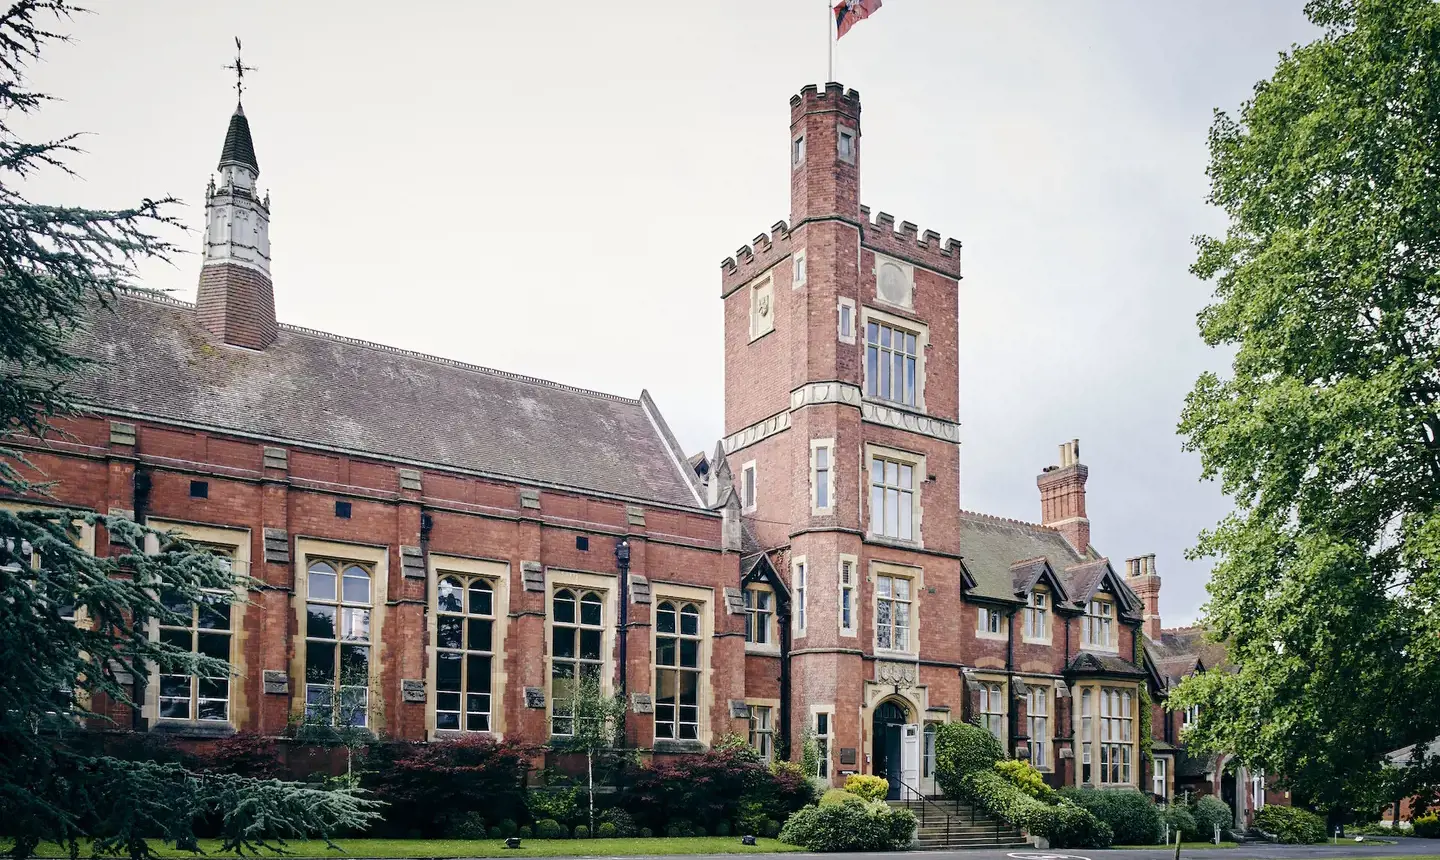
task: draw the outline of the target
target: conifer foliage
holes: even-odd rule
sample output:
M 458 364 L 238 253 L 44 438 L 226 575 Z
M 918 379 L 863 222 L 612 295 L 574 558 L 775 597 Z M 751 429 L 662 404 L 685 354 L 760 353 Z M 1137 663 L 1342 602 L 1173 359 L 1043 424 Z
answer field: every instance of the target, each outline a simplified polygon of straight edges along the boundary
M 196 835 L 218 833 L 232 849 L 254 849 L 261 843 L 292 837 L 327 837 L 343 828 L 362 827 L 374 817 L 373 803 L 346 791 L 326 791 L 274 780 L 189 771 L 179 764 L 106 755 L 103 727 L 120 728 L 95 711 L 103 701 L 130 705 L 152 670 L 206 676 L 229 674 L 227 664 L 151 640 L 151 621 L 182 621 L 180 608 L 199 601 L 242 601 L 249 579 L 198 546 L 123 518 L 51 507 L 19 513 L 0 508 L 0 838 L 10 840 L 10 855 L 25 859 L 45 839 L 68 843 L 73 854 L 88 837 L 98 852 L 149 858 L 151 839 L 192 846 Z M 68 337 L 89 314 L 104 312 L 144 258 L 165 258 L 175 249 L 161 234 L 176 226 L 170 197 L 115 211 L 41 205 L 27 198 L 22 187 L 28 177 L 44 169 L 66 171 L 66 157 L 78 152 L 76 135 L 40 142 L 22 140 L 12 122 L 39 111 L 52 97 L 29 89 L 25 74 L 47 44 L 67 40 L 62 28 L 80 10 L 65 0 L 19 0 L 0 15 L 0 309 L 0 495 L 41 499 L 54 488 L 26 461 L 16 441 L 61 433 L 52 422 L 78 411 L 63 382 L 86 364 L 66 351 Z M 81 546 L 82 531 L 104 537 L 110 552 L 91 555 Z

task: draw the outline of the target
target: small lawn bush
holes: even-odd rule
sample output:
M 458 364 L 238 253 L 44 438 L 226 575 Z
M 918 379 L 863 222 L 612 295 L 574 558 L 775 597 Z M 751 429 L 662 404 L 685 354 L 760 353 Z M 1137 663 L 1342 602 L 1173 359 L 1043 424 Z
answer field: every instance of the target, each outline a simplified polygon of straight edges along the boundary
M 603 822 L 597 826 L 596 834 L 598 838 L 616 838 L 618 834 L 616 826 L 610 822 Z
M 1193 814 L 1197 827 L 1199 839 L 1206 841 L 1213 840 L 1214 828 L 1217 824 L 1223 832 L 1233 828 L 1234 814 L 1225 802 L 1213 796 L 1206 795 L 1200 798 L 1194 806 Z
M 1028 762 L 1008 759 L 997 762 L 995 767 L 998 772 L 1023 791 L 1035 798 L 1048 803 L 1053 803 L 1056 796 L 1055 790 L 1045 783 L 1042 774 Z
M 559 823 L 553 819 L 543 819 L 536 822 L 535 829 L 535 837 L 541 839 L 560 839 L 565 832 Z
M 889 792 L 888 780 L 872 775 L 857 774 L 847 777 L 844 790 L 867 801 L 883 800 Z
M 1180 833 L 1182 841 L 1196 841 L 1198 834 L 1198 830 L 1195 818 L 1186 806 L 1179 804 L 1172 804 L 1162 810 L 1162 820 L 1169 825 L 1171 833 L 1170 839 L 1173 843 L 1175 832 Z
M 646 839 L 654 837 L 653 831 L 649 827 L 644 827 L 640 829 L 639 836 Z
M 532 838 L 533 834 L 532 828 L 528 825 L 523 825 L 519 827 L 517 834 L 520 838 L 525 839 Z
M 1060 795 L 1082 807 L 1111 827 L 1116 843 L 1124 845 L 1148 845 L 1160 843 L 1163 832 L 1163 824 L 1159 808 L 1147 796 L 1136 790 L 1101 790 L 1082 788 L 1065 788 Z
M 826 792 L 821 798 L 819 802 L 821 806 L 842 805 L 846 803 L 865 803 L 863 798 L 844 789 L 832 788 Z
M 1265 806 L 1255 814 L 1255 824 L 1262 831 L 1272 835 L 1282 844 L 1315 844 L 1324 842 L 1327 838 L 1325 821 L 1317 815 L 1301 808 L 1282 806 Z
M 961 793 L 961 779 L 974 772 L 993 769 L 996 763 L 1005 758 L 1004 751 L 999 742 L 987 730 L 968 723 L 948 723 L 937 726 L 935 742 L 937 777 L 946 794 L 958 797 Z
M 1435 813 L 1432 813 L 1412 820 L 1412 835 L 1421 838 L 1440 838 L 1440 816 Z
M 781 841 L 819 852 L 859 852 L 900 850 L 912 843 L 916 821 L 910 810 L 892 808 L 880 801 L 865 802 L 847 803 L 806 807 L 792 814 L 779 834 Z
M 577 839 L 586 839 L 590 837 L 590 832 L 588 826 L 582 824 L 575 827 L 573 833 L 573 837 Z
M 762 830 L 763 835 L 768 838 L 777 838 L 782 828 L 780 823 L 773 819 L 767 819 L 764 823 Z
M 1053 848 L 1105 847 L 1113 842 L 1114 834 L 1110 827 L 1088 811 L 1063 798 L 1052 804 L 1044 803 L 1025 792 L 994 769 L 973 772 L 962 780 L 959 795 L 1006 823 L 1047 839 Z

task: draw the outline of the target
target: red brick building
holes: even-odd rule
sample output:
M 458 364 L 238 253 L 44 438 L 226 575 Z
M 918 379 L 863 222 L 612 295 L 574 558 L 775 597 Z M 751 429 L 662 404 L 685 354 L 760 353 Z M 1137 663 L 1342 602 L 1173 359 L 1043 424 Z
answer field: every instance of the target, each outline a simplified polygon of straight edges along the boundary
M 29 441 L 27 453 L 65 505 L 132 516 L 210 544 L 255 578 L 245 605 L 155 634 L 231 660 L 233 678 L 134 677 L 140 712 L 113 715 L 138 730 L 204 737 L 243 731 L 277 735 L 306 714 L 415 740 L 479 731 L 536 743 L 569 731 L 569 691 L 587 674 L 630 696 L 627 739 L 643 751 L 694 752 L 726 733 L 746 733 L 764 754 L 798 757 L 802 737 L 815 738 L 826 778 L 856 771 L 890 776 L 893 790 L 934 791 L 932 727 L 956 719 L 981 723 L 1060 784 L 1128 786 L 1174 794 L 1173 748 L 1164 716 L 1150 704 L 1168 683 L 1146 656 L 1144 629 L 1159 624 L 1154 560 L 1120 571 L 1090 544 L 1083 464 L 1075 441 L 1037 479 L 1041 522 L 1023 523 L 959 509 L 959 243 L 860 205 L 861 112 L 858 94 L 831 83 L 790 99 L 791 215 L 721 265 L 726 380 L 725 435 L 713 455 L 685 458 L 650 396 L 613 396 L 278 323 L 270 274 L 269 199 L 256 189 L 259 168 L 247 118 L 237 106 L 207 199 L 205 245 L 196 304 L 129 294 L 96 315 L 77 346 L 97 363 L 73 388 L 91 409 L 59 438 Z M 1145 732 L 1154 733 L 1157 765 L 1143 756 Z M 104 533 L 87 536 L 94 552 L 108 551 Z

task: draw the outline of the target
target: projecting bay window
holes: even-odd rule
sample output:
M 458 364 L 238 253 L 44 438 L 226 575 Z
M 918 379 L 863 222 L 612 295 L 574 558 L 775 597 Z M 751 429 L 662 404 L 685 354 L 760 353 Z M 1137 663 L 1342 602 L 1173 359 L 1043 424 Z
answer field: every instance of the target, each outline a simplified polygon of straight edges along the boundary
M 992 734 L 1003 746 L 1005 742 L 1005 712 L 1004 685 L 996 682 L 981 681 L 980 686 L 980 725 Z
M 492 684 L 495 649 L 495 588 L 488 578 L 446 574 L 439 580 L 436 593 L 437 609 L 435 689 L 435 728 L 444 731 L 488 732 L 492 730 Z
M 1029 739 L 1031 754 L 1031 764 L 1042 771 L 1051 769 L 1050 756 L 1050 724 L 1049 715 L 1050 689 L 1044 686 L 1034 685 L 1027 687 L 1027 732 Z
M 360 727 L 369 726 L 369 687 L 371 664 L 373 594 L 371 570 L 366 565 L 338 559 L 311 559 L 305 576 L 305 715 L 307 720 L 323 724 Z
M 1117 785 L 1132 784 L 1132 767 L 1134 752 L 1134 731 L 1132 710 L 1133 690 L 1108 688 L 1100 688 L 1100 728 L 1099 747 L 1100 757 L 1099 780 L 1100 784 Z
M 918 543 L 920 539 L 918 474 L 923 475 L 925 458 L 898 451 L 869 446 L 869 524 L 868 533 L 870 537 Z
M 1118 646 L 1115 634 L 1114 603 L 1108 599 L 1098 595 L 1088 603 L 1085 615 L 1082 620 L 1082 641 L 1083 647 L 1102 650 L 1116 650 Z
M 564 737 L 574 733 L 575 697 L 581 683 L 602 684 L 602 673 L 605 663 L 603 645 L 605 627 L 604 620 L 604 600 L 601 592 L 595 589 L 562 587 L 554 591 L 551 602 L 551 675 L 550 680 L 551 734 Z
M 656 739 L 699 740 L 700 696 L 702 674 L 701 649 L 701 606 L 693 602 L 666 599 L 658 602 L 655 612 L 655 683 L 654 706 L 655 734 Z
M 875 577 L 875 632 L 877 649 L 897 651 L 912 651 L 912 581 L 906 577 L 882 574 Z

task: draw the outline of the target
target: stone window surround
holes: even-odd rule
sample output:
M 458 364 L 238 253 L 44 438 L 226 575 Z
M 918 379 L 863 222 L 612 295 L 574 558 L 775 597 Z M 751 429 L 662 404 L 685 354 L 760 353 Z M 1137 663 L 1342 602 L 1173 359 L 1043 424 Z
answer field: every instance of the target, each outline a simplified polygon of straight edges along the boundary
M 872 622 L 872 649 L 875 657 L 906 658 L 913 660 L 920 652 L 920 631 L 921 599 L 924 591 L 923 568 L 887 561 L 872 559 L 867 580 L 871 584 L 869 605 Z M 911 585 L 910 596 L 909 642 L 906 650 L 879 647 L 874 623 L 878 610 L 878 589 L 874 587 L 877 576 L 909 579 Z
M 1049 732 L 1048 736 L 1039 740 L 1043 741 L 1045 753 L 1044 760 L 1038 762 L 1034 760 L 1035 738 L 1030 735 L 1031 764 L 1043 772 L 1049 772 L 1053 770 L 1056 752 L 1055 748 L 1057 704 L 1061 700 L 1056 689 L 1054 678 L 1021 679 L 1031 696 L 1036 690 L 1043 690 L 1046 695 L 1046 711 L 1044 715 Z M 1033 699 L 1027 697 L 1027 717 L 1036 716 L 1030 712 L 1030 703 Z M 1029 724 L 1024 728 L 1029 736 Z
M 1120 623 L 1118 617 L 1118 604 L 1112 596 L 1105 592 L 1098 592 L 1086 603 L 1085 612 L 1081 617 L 1080 632 L 1080 650 L 1111 654 L 1119 654 Z M 1091 617 L 1089 604 L 1093 602 L 1106 604 L 1110 605 L 1111 613 L 1109 619 L 1110 644 L 1106 645 L 1093 644 L 1087 640 L 1086 633 L 1087 620 Z
M 1131 740 L 1128 745 L 1131 749 L 1131 779 L 1127 782 L 1116 783 L 1104 782 L 1104 787 L 1137 787 L 1142 768 L 1139 756 L 1138 742 L 1141 729 L 1138 720 L 1149 716 L 1142 715 L 1137 683 L 1105 680 L 1079 682 L 1071 688 L 1073 739 L 1075 751 L 1076 785 L 1099 788 L 1102 784 L 1099 777 L 1100 762 L 1101 712 L 1100 695 L 1102 689 L 1114 689 L 1131 692 Z M 1083 699 L 1086 689 L 1091 693 L 1091 737 L 1085 737 L 1083 730 Z M 1091 778 L 1089 782 L 1084 781 L 1083 754 L 1086 742 L 1091 744 Z
M 836 465 L 836 447 L 834 437 L 813 439 L 810 443 L 809 468 L 809 488 L 811 515 L 827 515 L 834 514 L 836 510 L 835 485 Z M 820 447 L 828 449 L 828 460 L 826 482 L 826 498 L 829 503 L 823 507 L 817 504 L 819 496 L 817 451 Z
M 1027 597 L 1027 607 L 1022 616 L 1021 633 L 1022 642 L 1028 644 L 1051 645 L 1055 620 L 1054 611 L 1054 603 L 1048 587 L 1041 585 L 1035 585 Z M 1030 637 L 1029 632 L 1028 617 L 1030 612 L 1034 611 L 1034 607 L 1029 605 L 1033 602 L 1032 597 L 1037 594 L 1043 595 L 1046 603 L 1043 611 L 1045 619 L 1045 637 Z
M 1006 641 L 1008 637 L 1008 619 L 1004 610 L 997 606 L 980 605 L 977 609 L 977 619 L 976 638 L 1000 641 Z M 992 615 L 998 617 L 997 630 L 993 632 L 989 629 L 989 620 Z
M 778 597 L 771 586 L 765 583 L 756 582 L 744 585 L 744 592 L 762 592 L 770 594 L 769 614 L 766 622 L 767 628 L 767 642 L 762 644 L 746 641 L 744 651 L 748 653 L 778 656 L 780 652 L 778 618 Z M 747 618 L 750 613 L 747 607 Z
M 845 297 L 840 297 L 837 301 L 837 336 L 840 342 L 853 345 L 857 342 L 856 334 L 859 323 L 855 300 Z M 844 311 L 847 307 L 849 311 L 850 331 L 848 336 L 844 329 Z M 917 365 L 917 377 L 919 371 Z
M 809 726 L 817 740 L 823 738 L 828 742 L 826 754 L 822 758 L 822 766 L 826 771 L 826 775 L 822 777 L 817 774 L 807 774 L 807 776 L 827 779 L 831 779 L 836 772 L 833 760 L 836 750 L 835 737 L 836 739 L 835 707 L 833 703 L 811 704 L 809 708 Z M 828 732 L 824 735 L 818 734 L 818 717 L 822 714 L 826 715 Z
M 758 507 L 758 467 L 755 460 L 750 460 L 743 463 L 740 470 L 741 480 L 740 492 L 742 508 L 742 513 L 754 513 Z M 747 505 L 745 498 L 747 481 L 749 481 L 750 500 Z
M 840 553 L 836 571 L 837 581 L 837 593 L 836 616 L 840 636 L 849 637 L 858 637 L 860 605 L 860 570 L 857 555 Z M 846 585 L 843 581 L 844 564 L 850 563 L 851 579 L 848 586 L 851 594 L 850 623 L 848 627 L 844 624 L 842 599 Z
M 545 734 L 549 738 L 553 704 L 552 675 L 553 612 L 552 607 L 556 592 L 566 588 L 576 593 L 577 607 L 581 591 L 594 591 L 600 594 L 602 607 L 601 658 L 600 678 L 602 695 L 613 696 L 618 590 L 618 575 L 546 568 L 544 643 Z
M 426 696 L 425 729 L 429 740 L 476 735 L 488 735 L 499 740 L 504 738 L 506 710 L 504 704 L 508 690 L 506 639 L 509 621 L 510 589 L 510 568 L 507 562 L 430 553 L 427 572 L 426 655 Z M 454 574 L 464 579 L 485 578 L 493 589 L 494 608 L 492 625 L 491 706 L 490 729 L 487 733 L 437 729 L 436 721 L 438 650 L 438 581 L 445 574 Z
M 916 351 L 916 401 L 913 406 L 896 401 L 866 394 L 868 380 L 862 380 L 861 391 L 865 400 L 927 415 L 925 396 L 926 384 L 926 361 L 929 345 L 928 325 L 910 318 L 891 314 L 868 305 L 861 307 L 856 329 L 856 335 L 862 345 L 866 343 L 866 339 L 860 337 L 859 332 L 866 331 L 871 321 L 915 334 L 917 342 Z M 862 378 L 867 365 L 862 347 L 861 364 Z
M 792 289 L 798 289 L 807 285 L 808 279 L 807 255 L 804 248 L 795 250 L 792 256 Z
M 384 704 L 384 698 L 375 694 L 381 688 L 381 661 L 384 627 L 388 603 L 389 563 L 389 547 L 349 543 L 301 537 L 295 539 L 293 610 L 297 629 L 290 668 L 290 678 L 301 680 L 290 696 L 291 714 L 298 721 L 303 721 L 305 715 L 306 603 L 309 566 L 312 560 L 330 559 L 369 565 L 372 576 L 371 587 L 370 690 L 366 729 L 375 734 L 384 725 L 376 725 L 387 719 L 386 713 L 376 713 L 376 703 Z
M 773 760 L 775 755 L 774 739 L 779 730 L 779 722 L 781 707 L 781 703 L 779 699 L 745 697 L 744 701 L 751 710 L 752 718 L 754 707 L 764 707 L 770 709 L 770 720 L 768 732 L 771 738 L 770 759 L 766 760 Z M 747 741 L 749 731 L 747 724 Z
M 871 542 L 887 544 L 908 548 L 923 548 L 923 485 L 927 479 L 926 455 L 866 442 L 865 447 L 865 456 L 861 464 L 861 481 L 865 491 L 863 495 L 865 539 Z M 912 539 L 890 537 L 870 530 L 871 517 L 869 508 L 872 495 L 870 469 L 874 457 L 910 464 L 913 468 L 912 515 Z
M 987 685 L 999 685 L 999 701 L 1001 710 L 999 710 L 1001 735 L 999 740 L 1003 749 L 1009 750 L 1010 687 L 1008 675 L 1001 673 L 978 671 L 973 676 L 975 681 Z M 984 726 L 982 713 L 995 713 L 994 711 L 986 712 L 981 712 L 977 710 L 976 717 L 982 721 L 979 725 Z M 977 709 L 980 707 L 977 696 Z
M 700 649 L 698 662 L 700 667 L 697 739 L 708 747 L 713 742 L 713 730 L 710 713 L 714 705 L 714 694 L 711 668 L 715 623 L 714 617 L 716 602 L 713 588 L 652 581 L 651 621 L 650 642 L 651 663 L 649 676 L 650 692 L 653 704 L 658 705 L 658 690 L 654 689 L 656 644 L 658 626 L 655 622 L 656 607 L 667 600 L 676 604 L 677 613 L 682 603 L 694 603 L 700 611 Z M 655 714 L 651 714 L 652 732 Z
M 226 721 L 162 718 L 159 714 L 159 670 L 155 665 L 149 668 L 144 700 L 141 704 L 142 714 L 149 726 L 212 732 L 222 727 L 232 730 L 242 724 L 249 705 L 244 682 L 247 678 L 244 647 L 245 637 L 244 616 L 247 605 L 245 589 L 237 585 L 230 611 L 230 663 L 232 668 L 229 693 L 228 717 Z M 231 552 L 232 568 L 238 574 L 247 574 L 250 569 L 251 534 L 248 529 L 211 526 L 160 518 L 147 518 L 147 524 L 158 529 L 175 532 L 185 539 L 226 549 Z M 150 619 L 147 633 L 152 642 L 159 639 L 158 619 Z M 146 539 L 146 552 L 159 553 L 158 539 L 152 536 Z
M 804 165 L 806 158 L 806 135 L 802 132 L 792 137 L 790 152 L 792 166 L 792 170 L 797 169 Z
M 858 135 L 855 128 L 841 123 L 837 125 L 836 143 L 837 147 L 837 159 L 841 162 L 849 164 L 855 164 L 858 157 Z M 850 143 L 850 152 L 848 156 L 840 149 L 842 136 L 848 136 Z
M 812 586 L 812 572 L 808 565 L 807 556 L 799 555 L 791 558 L 791 575 L 790 580 L 793 597 L 791 617 L 794 638 L 801 638 L 806 636 L 810 610 L 808 602 Z M 804 573 L 803 585 L 798 574 L 802 569 Z

